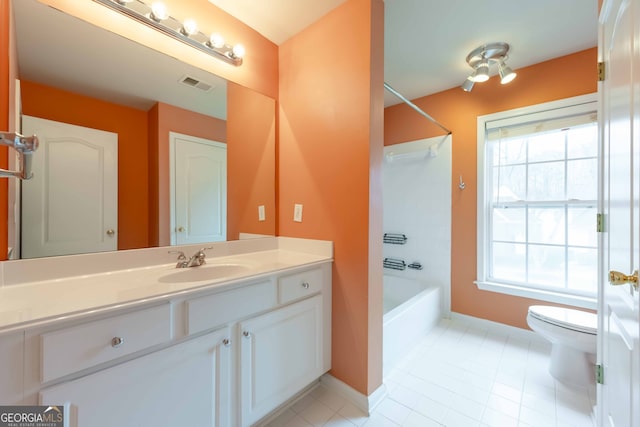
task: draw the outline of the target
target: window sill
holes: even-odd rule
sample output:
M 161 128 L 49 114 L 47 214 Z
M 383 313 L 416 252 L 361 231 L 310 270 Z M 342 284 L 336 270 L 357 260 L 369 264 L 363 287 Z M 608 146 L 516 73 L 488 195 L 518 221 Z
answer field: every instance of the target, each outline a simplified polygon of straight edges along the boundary
M 529 298 L 572 306 L 595 310 L 597 309 L 597 299 L 588 297 L 566 294 L 558 292 L 527 288 L 527 287 L 489 282 L 475 281 L 477 287 L 482 290 L 511 295 L 516 296 Z

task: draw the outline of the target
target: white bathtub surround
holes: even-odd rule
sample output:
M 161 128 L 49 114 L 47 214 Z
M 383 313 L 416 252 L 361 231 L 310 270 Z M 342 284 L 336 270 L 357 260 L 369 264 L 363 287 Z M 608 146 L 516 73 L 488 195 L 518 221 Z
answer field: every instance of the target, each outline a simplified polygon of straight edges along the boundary
M 387 376 L 396 366 L 398 362 L 415 348 L 416 344 L 421 341 L 442 317 L 441 300 L 442 289 L 437 286 L 431 286 L 426 282 L 418 280 L 408 279 L 385 274 L 383 282 L 383 301 L 384 305 L 383 330 L 383 377 Z
M 447 316 L 450 310 L 451 243 L 452 151 L 452 137 L 449 135 L 388 146 L 384 147 L 385 159 L 383 166 L 383 232 L 388 233 L 406 234 L 408 240 L 405 245 L 383 244 L 383 256 L 405 260 L 407 265 L 417 260 L 423 266 L 422 270 L 407 269 L 400 271 L 385 269 L 385 273 L 426 282 L 441 289 L 443 315 Z
M 383 166 L 383 233 L 405 235 L 407 239 L 404 244 L 383 243 L 383 257 L 404 261 L 407 266 L 404 270 L 384 268 L 384 302 L 383 349 L 383 376 L 387 375 L 402 357 L 411 351 L 420 340 L 442 316 L 446 317 L 450 314 L 451 240 L 451 179 L 452 139 L 449 135 L 388 146 L 384 147 L 385 159 Z M 423 269 L 407 268 L 412 263 L 419 263 Z

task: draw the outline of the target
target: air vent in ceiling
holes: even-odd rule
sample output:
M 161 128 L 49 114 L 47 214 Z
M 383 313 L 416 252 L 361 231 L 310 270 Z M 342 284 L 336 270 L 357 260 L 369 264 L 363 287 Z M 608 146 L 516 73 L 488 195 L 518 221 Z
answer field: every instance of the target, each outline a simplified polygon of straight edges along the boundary
M 199 89 L 205 92 L 210 91 L 214 86 L 205 82 L 199 80 L 190 76 L 186 75 L 179 80 L 179 81 L 185 85 Z

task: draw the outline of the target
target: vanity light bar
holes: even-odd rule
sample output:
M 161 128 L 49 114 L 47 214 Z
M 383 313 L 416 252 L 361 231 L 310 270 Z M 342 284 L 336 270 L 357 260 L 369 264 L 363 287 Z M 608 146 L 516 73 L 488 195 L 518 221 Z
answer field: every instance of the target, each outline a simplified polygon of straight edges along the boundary
M 236 66 L 241 65 L 243 61 L 244 49 L 242 45 L 231 46 L 223 43 L 211 43 L 210 38 L 203 33 L 194 28 L 190 35 L 185 29 L 185 24 L 196 25 L 193 21 L 182 23 L 176 19 L 168 15 L 160 17 L 155 17 L 152 12 L 152 7 L 139 0 L 92 0 L 131 18 L 160 32 L 223 61 Z

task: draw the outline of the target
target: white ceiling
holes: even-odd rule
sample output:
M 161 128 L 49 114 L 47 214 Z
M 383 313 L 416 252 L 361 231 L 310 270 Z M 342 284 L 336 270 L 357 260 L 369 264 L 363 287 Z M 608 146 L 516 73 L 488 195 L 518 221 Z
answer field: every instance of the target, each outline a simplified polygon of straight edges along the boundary
M 597 0 L 385 0 L 385 81 L 410 100 L 461 85 L 471 70 L 465 61 L 468 52 L 483 44 L 500 41 L 511 44 L 508 64 L 515 69 L 586 49 L 597 45 Z M 254 28 L 276 44 L 280 44 L 312 22 L 343 2 L 339 0 L 208 0 Z M 388 105 L 400 102 L 387 92 L 384 103 Z
M 597 42 L 597 0 L 385 0 L 385 81 L 410 100 L 460 85 L 471 70 L 465 62 L 466 54 L 484 43 L 503 41 L 511 45 L 508 64 L 515 69 L 596 46 Z M 141 46 L 134 46 L 122 37 L 103 31 L 32 0 L 13 0 L 17 31 L 19 67 L 21 77 L 142 109 L 148 108 L 157 100 L 218 117 L 225 118 L 226 85 L 223 80 Z M 255 29 L 276 44 L 282 43 L 345 1 L 341 0 L 208 0 Z M 185 74 L 213 85 L 214 90 L 204 93 L 176 82 Z M 386 92 L 385 105 L 392 105 L 401 101 Z M 152 65 L 152 72 L 144 65 Z
M 245 23 L 276 44 L 280 44 L 299 32 L 345 1 L 344 0 L 223 0 L 208 0 L 213 4 Z

